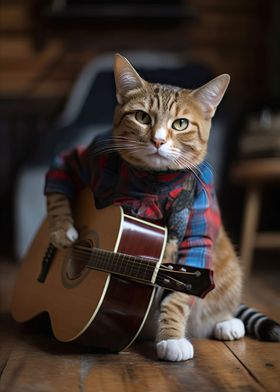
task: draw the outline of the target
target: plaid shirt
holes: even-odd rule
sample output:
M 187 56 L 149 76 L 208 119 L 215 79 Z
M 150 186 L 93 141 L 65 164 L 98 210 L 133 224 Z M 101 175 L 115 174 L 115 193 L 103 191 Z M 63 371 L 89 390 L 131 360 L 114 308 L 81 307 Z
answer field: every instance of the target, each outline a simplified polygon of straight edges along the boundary
M 142 219 L 165 225 L 168 227 L 169 238 L 178 238 L 180 243 L 178 258 L 179 263 L 197 267 L 210 268 L 212 248 L 221 224 L 220 213 L 216 198 L 213 181 L 213 176 L 205 162 L 200 165 L 196 175 L 187 170 L 175 171 L 147 171 L 136 168 L 124 161 L 118 153 L 112 149 L 108 151 L 112 142 L 112 134 L 105 134 L 96 137 L 87 148 L 79 148 L 56 157 L 46 176 L 45 194 L 56 192 L 65 194 L 70 199 L 84 187 L 89 186 L 93 192 L 97 208 L 103 208 L 112 204 L 121 205 L 125 212 Z

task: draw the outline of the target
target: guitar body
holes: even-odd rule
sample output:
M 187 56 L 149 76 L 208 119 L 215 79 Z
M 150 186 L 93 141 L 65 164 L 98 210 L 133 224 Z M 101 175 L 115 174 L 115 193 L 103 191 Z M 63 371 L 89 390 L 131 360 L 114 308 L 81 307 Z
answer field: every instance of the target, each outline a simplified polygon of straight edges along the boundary
M 87 266 L 87 260 L 78 252 L 71 249 L 57 250 L 52 258 L 49 270 L 43 282 L 38 281 L 42 268 L 42 262 L 49 245 L 48 223 L 46 219 L 39 230 L 24 259 L 17 277 L 12 303 L 12 315 L 18 322 L 25 322 L 45 312 L 49 314 L 54 335 L 59 340 L 65 342 L 73 341 L 113 352 L 118 352 L 129 346 L 137 336 L 142 328 L 149 311 L 155 292 L 154 286 L 145 284 L 93 269 Z M 165 228 L 144 222 L 126 215 L 120 207 L 113 206 L 100 210 L 96 209 L 91 191 L 87 189 L 78 196 L 73 208 L 75 225 L 79 232 L 79 242 L 83 248 L 101 248 L 109 251 L 124 253 L 128 255 L 150 257 L 160 264 L 165 246 L 167 233 Z

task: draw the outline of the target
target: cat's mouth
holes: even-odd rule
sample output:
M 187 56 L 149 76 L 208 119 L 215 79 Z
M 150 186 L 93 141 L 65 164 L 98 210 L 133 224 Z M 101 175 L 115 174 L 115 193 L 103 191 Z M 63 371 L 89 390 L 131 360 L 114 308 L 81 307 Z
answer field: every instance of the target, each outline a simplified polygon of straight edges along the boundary
M 169 156 L 164 155 L 164 154 L 159 151 L 157 151 L 150 154 L 149 153 L 148 159 L 153 168 L 158 169 L 163 169 L 170 168 L 171 161 Z
M 170 161 L 172 155 L 174 157 L 175 152 L 173 152 L 169 149 L 171 148 L 159 148 L 151 152 L 151 156 L 153 156 L 165 159 L 165 160 Z
M 164 154 L 160 153 L 160 151 L 158 150 L 149 154 L 151 158 L 152 157 L 155 157 L 162 158 L 166 160 L 168 160 L 166 156 Z

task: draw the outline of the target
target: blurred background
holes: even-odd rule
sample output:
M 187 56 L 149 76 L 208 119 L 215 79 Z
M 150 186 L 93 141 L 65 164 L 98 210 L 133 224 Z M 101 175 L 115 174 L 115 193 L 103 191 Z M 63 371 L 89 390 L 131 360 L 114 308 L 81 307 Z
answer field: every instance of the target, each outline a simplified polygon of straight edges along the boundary
M 112 71 L 113 53 L 118 52 L 125 54 L 147 80 L 163 82 L 190 88 L 195 87 L 222 73 L 231 74 L 231 84 L 214 122 L 210 145 L 209 158 L 216 173 L 218 194 L 226 227 L 239 253 L 243 253 L 248 269 L 271 264 L 279 275 L 280 236 L 278 232 L 280 224 L 279 192 L 280 172 L 280 2 L 273 0 L 131 0 L 2 0 L 0 6 L 0 223 L 0 263 L 19 260 L 26 248 L 44 213 L 43 186 L 44 174 L 54 153 L 77 143 L 86 143 L 95 134 L 111 127 L 114 102 L 114 87 Z M 257 230 L 266 232 L 257 238 Z M 265 250 L 255 250 L 256 244 Z

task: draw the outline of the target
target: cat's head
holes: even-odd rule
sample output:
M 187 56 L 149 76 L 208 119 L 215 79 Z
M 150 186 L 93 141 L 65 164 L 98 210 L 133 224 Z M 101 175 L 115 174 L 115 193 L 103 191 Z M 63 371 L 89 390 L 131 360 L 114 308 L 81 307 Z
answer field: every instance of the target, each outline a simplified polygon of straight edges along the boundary
M 114 132 L 115 146 L 123 158 L 132 165 L 150 170 L 178 170 L 195 167 L 202 162 L 206 154 L 211 121 L 228 85 L 230 78 L 227 74 L 220 75 L 201 87 L 194 90 L 189 90 L 177 87 L 148 82 L 142 79 L 126 58 L 116 53 L 115 60 L 115 70 L 116 94 L 118 103 L 116 107 L 114 119 Z

